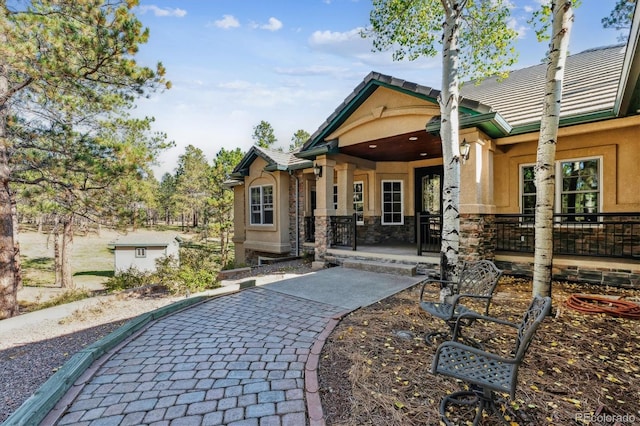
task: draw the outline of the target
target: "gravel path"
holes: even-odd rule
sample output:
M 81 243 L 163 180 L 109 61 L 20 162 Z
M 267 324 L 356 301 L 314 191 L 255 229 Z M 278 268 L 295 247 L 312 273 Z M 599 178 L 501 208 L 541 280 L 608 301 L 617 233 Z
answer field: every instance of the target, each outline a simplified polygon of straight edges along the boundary
M 128 296 L 117 295 L 99 298 L 95 303 L 91 303 L 60 320 L 51 320 L 45 319 L 34 322 L 27 321 L 18 328 L 7 329 L 0 320 L 0 422 L 2 422 L 25 401 L 75 353 L 110 333 L 135 316 L 148 312 L 176 301 L 180 297 L 140 297 L 133 294 Z M 231 285 L 248 277 L 255 277 L 258 285 L 280 280 L 311 271 L 307 265 L 299 261 L 294 261 L 255 268 L 244 276 L 233 281 L 222 283 Z

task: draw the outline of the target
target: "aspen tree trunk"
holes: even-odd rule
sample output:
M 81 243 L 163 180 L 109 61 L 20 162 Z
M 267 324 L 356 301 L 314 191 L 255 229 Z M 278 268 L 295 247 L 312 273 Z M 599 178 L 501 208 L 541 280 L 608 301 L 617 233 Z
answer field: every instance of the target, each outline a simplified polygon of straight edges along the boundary
M 63 228 L 61 257 L 62 279 L 62 288 L 74 289 L 75 287 L 73 280 L 71 268 L 71 260 L 73 244 L 73 214 L 64 219 Z
M 441 128 L 440 132 L 442 144 L 444 171 L 443 184 L 443 209 L 441 251 L 441 275 L 443 279 L 451 280 L 456 278 L 459 250 L 460 235 L 459 231 L 460 225 L 459 207 L 460 189 L 460 153 L 458 144 L 459 134 L 459 36 L 460 14 L 465 2 L 455 1 L 443 1 L 446 19 L 444 24 L 443 47 L 442 55 L 443 60 L 442 90 L 439 100 L 441 115 Z
M 551 296 L 552 263 L 553 257 L 553 217 L 555 186 L 555 159 L 562 95 L 562 87 L 571 28 L 574 20 L 572 5 L 572 0 L 557 0 L 552 3 L 552 34 L 550 42 L 546 78 L 545 93 L 535 170 L 536 174 L 535 239 L 533 286 L 532 291 L 533 295 Z

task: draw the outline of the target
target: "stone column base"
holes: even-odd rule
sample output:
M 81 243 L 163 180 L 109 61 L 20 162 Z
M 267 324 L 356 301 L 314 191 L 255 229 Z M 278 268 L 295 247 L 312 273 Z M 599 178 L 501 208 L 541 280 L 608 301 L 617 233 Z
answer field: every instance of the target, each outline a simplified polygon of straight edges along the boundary
M 323 261 L 313 261 L 311 265 L 312 270 L 318 270 L 323 269 L 326 267 L 326 263 Z

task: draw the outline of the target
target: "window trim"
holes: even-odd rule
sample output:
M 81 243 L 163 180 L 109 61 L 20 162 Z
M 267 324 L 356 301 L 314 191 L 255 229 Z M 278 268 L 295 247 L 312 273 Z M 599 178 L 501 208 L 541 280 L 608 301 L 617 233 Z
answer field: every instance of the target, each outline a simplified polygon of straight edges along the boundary
M 596 155 L 594 156 L 588 156 L 555 160 L 554 164 L 555 180 L 554 209 L 553 214 L 562 214 L 562 197 L 563 193 L 562 182 L 563 178 L 562 173 L 562 164 L 565 163 L 577 162 L 593 160 L 597 160 L 598 164 L 598 187 L 597 191 L 589 191 L 598 193 L 598 203 L 595 213 L 585 213 L 585 215 L 596 215 L 602 213 L 603 191 L 603 171 L 604 159 L 602 155 Z M 524 214 L 522 200 L 524 193 L 524 184 L 523 180 L 524 176 L 523 169 L 526 167 L 535 167 L 535 163 L 523 163 L 519 165 L 519 196 L 518 201 L 520 214 Z M 524 225 L 533 225 L 533 222 L 520 222 Z
M 380 189 L 381 187 L 381 200 L 380 198 L 381 206 L 381 224 L 384 225 L 393 226 L 404 225 L 404 181 L 400 179 L 385 179 L 381 181 Z M 385 214 L 384 203 L 384 193 L 385 195 L 384 186 L 385 183 L 395 183 L 400 182 L 400 222 L 386 222 L 384 219 Z
M 562 196 L 564 192 L 562 185 L 563 176 L 562 175 L 562 164 L 565 163 L 580 162 L 593 160 L 597 160 L 598 170 L 597 169 L 598 183 L 598 187 L 596 191 L 584 191 L 587 192 L 597 192 L 599 202 L 595 213 L 584 213 L 585 215 L 590 214 L 596 214 L 601 213 L 602 207 L 602 186 L 603 179 L 602 168 L 603 160 L 602 156 L 587 156 L 556 161 L 555 167 L 556 177 L 556 183 L 555 206 L 557 206 L 554 210 L 562 210 Z
M 263 185 L 256 185 L 249 187 L 249 224 L 252 226 L 273 226 L 275 221 L 275 190 L 273 184 L 265 184 Z M 260 205 L 260 222 L 254 222 L 254 217 L 253 206 L 258 204 L 253 204 L 253 200 L 252 193 L 254 189 L 259 189 Z M 264 188 L 269 187 L 271 188 L 271 193 L 272 201 L 270 210 L 265 208 L 264 197 Z M 268 210 L 272 212 L 272 221 L 269 223 L 265 221 L 265 211 Z

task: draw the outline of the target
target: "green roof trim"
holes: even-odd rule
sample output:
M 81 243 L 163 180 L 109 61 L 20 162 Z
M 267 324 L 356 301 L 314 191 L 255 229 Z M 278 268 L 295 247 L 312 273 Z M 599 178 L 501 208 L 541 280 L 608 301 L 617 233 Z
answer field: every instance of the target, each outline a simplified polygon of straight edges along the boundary
M 359 107 L 380 87 L 382 87 L 438 105 L 437 99 L 441 91 L 429 87 L 399 79 L 372 71 L 365 78 L 325 121 L 304 145 L 300 153 L 295 155 L 300 158 L 314 158 L 316 154 L 306 154 L 306 152 L 312 150 L 317 146 L 325 143 L 325 138 L 341 126 L 354 112 Z M 467 98 L 460 98 L 459 110 L 468 115 L 476 115 L 489 112 L 491 108 L 477 101 Z
M 303 159 L 314 160 L 317 156 L 321 155 L 330 154 L 336 154 L 339 152 L 338 143 L 337 139 L 332 141 L 328 142 L 323 145 L 313 148 L 309 150 L 299 152 L 293 155 L 299 158 Z
M 616 116 L 613 110 L 605 110 L 586 114 L 575 115 L 561 118 L 559 122 L 559 127 L 563 127 L 600 121 L 607 119 L 615 118 Z M 521 126 L 514 127 L 509 136 L 539 131 L 540 129 L 540 122 L 536 122 Z
M 512 130 L 512 126 L 497 112 L 491 112 L 474 115 L 460 116 L 460 129 L 471 128 L 476 127 L 480 129 L 490 137 L 495 138 L 508 136 Z M 441 125 L 440 119 L 433 122 L 427 123 L 426 128 L 427 132 L 435 134 L 439 133 Z

